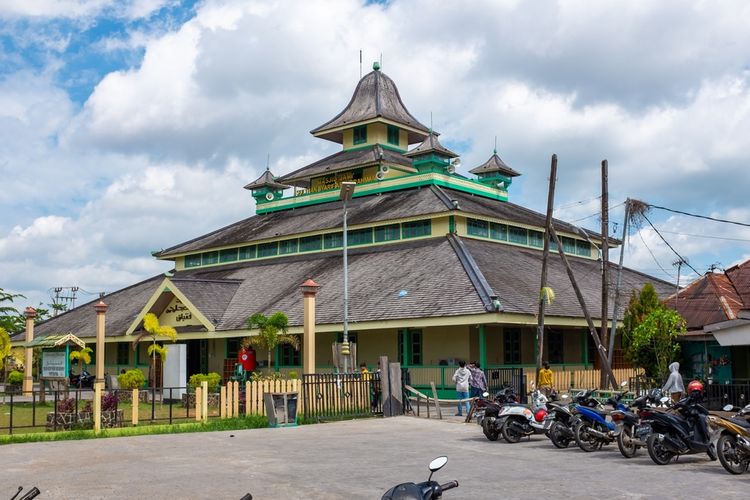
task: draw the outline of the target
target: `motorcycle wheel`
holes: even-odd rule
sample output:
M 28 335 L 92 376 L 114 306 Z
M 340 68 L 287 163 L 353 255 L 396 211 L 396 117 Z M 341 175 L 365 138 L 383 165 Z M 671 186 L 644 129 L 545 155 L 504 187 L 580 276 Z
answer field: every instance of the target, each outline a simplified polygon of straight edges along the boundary
M 654 462 L 659 465 L 666 465 L 674 458 L 675 454 L 667 449 L 663 444 L 663 436 L 655 433 L 649 436 L 647 442 L 647 448 L 649 455 Z
M 494 425 L 488 419 L 484 419 L 482 423 L 482 429 L 484 434 L 488 440 L 493 441 L 497 441 L 500 434 Z
M 564 449 L 568 447 L 570 443 L 570 438 L 564 436 L 564 432 L 562 428 L 565 425 L 558 422 L 554 422 L 548 432 L 548 436 L 551 441 L 556 448 Z
M 590 423 L 583 422 L 575 429 L 575 438 L 576 442 L 581 449 L 586 452 L 592 452 L 597 450 L 601 447 L 601 443 L 597 440 L 598 439 L 587 431 L 591 428 Z
M 638 446 L 632 438 L 633 430 L 633 426 L 626 425 L 618 436 L 617 441 L 618 447 L 622 455 L 626 458 L 633 458 L 637 454 L 638 450 Z
M 502 428 L 502 434 L 505 440 L 510 443 L 516 443 L 520 441 L 523 435 L 511 425 L 513 421 L 509 418 L 505 423 Z
M 750 459 L 739 454 L 737 448 L 736 440 L 735 436 L 728 434 L 722 434 L 719 439 L 717 445 L 717 452 L 719 460 L 726 471 L 732 474 L 739 475 L 747 471 L 750 464 Z

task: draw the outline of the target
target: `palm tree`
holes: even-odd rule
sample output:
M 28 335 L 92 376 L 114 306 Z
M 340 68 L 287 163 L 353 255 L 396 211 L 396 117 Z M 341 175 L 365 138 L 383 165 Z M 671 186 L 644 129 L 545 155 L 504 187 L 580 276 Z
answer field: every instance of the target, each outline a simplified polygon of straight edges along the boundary
M 91 358 L 92 348 L 85 347 L 79 350 L 70 352 L 69 356 L 70 362 L 78 361 L 81 365 L 81 373 L 85 366 L 91 363 Z
M 299 350 L 300 342 L 298 335 L 287 335 L 288 321 L 288 317 L 282 312 L 277 312 L 268 317 L 261 313 L 255 313 L 245 321 L 249 330 L 258 329 L 258 334 L 254 336 L 250 336 L 243 339 L 242 346 L 246 348 L 250 347 L 267 350 L 269 375 L 272 371 L 271 364 L 271 352 L 279 345 L 285 344 L 290 345 L 296 350 Z
M 166 360 L 166 355 L 167 349 L 156 344 L 157 336 L 166 337 L 173 342 L 177 340 L 177 332 L 173 327 L 167 326 L 161 326 L 158 319 L 154 313 L 147 313 L 144 318 L 143 322 L 144 330 L 134 341 L 133 349 L 136 350 L 140 341 L 147 337 L 152 338 L 152 345 L 148 348 L 147 352 L 151 359 L 151 363 L 149 367 L 149 378 L 152 378 L 152 388 L 156 390 L 156 356 L 158 355 L 162 362 Z

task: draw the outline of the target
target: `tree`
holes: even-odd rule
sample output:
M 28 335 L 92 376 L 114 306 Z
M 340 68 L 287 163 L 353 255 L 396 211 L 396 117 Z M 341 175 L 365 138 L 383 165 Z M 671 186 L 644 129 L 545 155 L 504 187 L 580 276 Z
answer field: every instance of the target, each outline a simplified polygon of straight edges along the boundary
M 653 351 L 645 347 L 637 348 L 633 346 L 633 332 L 644 320 L 651 312 L 664 307 L 661 303 L 653 285 L 646 283 L 640 292 L 633 291 L 627 308 L 624 313 L 622 332 L 622 344 L 626 360 L 634 366 L 644 368 L 648 376 L 654 376 L 649 372 L 650 368 L 656 366 L 656 359 Z
M 277 312 L 268 317 L 261 313 L 255 313 L 246 320 L 246 325 L 251 330 L 258 329 L 258 335 L 246 337 L 242 342 L 242 347 L 252 347 L 261 350 L 267 350 L 269 375 L 272 371 L 271 364 L 271 352 L 279 345 L 285 344 L 290 345 L 296 350 L 299 350 L 300 342 L 298 335 L 287 335 L 288 321 L 288 317 L 283 312 Z
M 166 360 L 166 348 L 162 346 L 158 346 L 156 343 L 158 337 L 166 337 L 173 342 L 177 340 L 177 332 L 173 327 L 167 326 L 161 326 L 157 317 L 152 313 L 147 313 L 144 318 L 143 322 L 144 330 L 134 341 L 133 349 L 136 350 L 140 341 L 147 337 L 152 338 L 152 345 L 148 348 L 147 353 L 151 359 L 151 363 L 149 367 L 149 377 L 152 381 L 152 388 L 156 389 L 156 357 L 158 355 L 162 362 Z
M 22 295 L 9 293 L 0 288 L 0 327 L 4 328 L 7 333 L 12 334 L 22 331 L 25 326 L 25 318 L 12 304 L 16 298 L 26 298 Z M 7 303 L 9 305 L 4 305 L 3 303 Z
M 634 350 L 639 351 L 647 350 L 653 353 L 654 361 L 652 366 L 643 366 L 649 376 L 666 377 L 669 364 L 679 355 L 680 347 L 677 338 L 686 331 L 686 321 L 678 312 L 661 307 L 650 312 L 637 327 L 633 330 L 631 338 L 631 345 Z
M 6 380 L 7 372 L 7 359 L 11 352 L 11 342 L 10 337 L 6 329 L 0 326 L 0 359 L 2 362 L 3 380 Z
M 91 364 L 91 353 L 93 352 L 92 348 L 87 347 L 82 348 L 82 349 L 70 352 L 69 356 L 70 362 L 78 361 L 81 365 L 81 374 L 85 366 Z

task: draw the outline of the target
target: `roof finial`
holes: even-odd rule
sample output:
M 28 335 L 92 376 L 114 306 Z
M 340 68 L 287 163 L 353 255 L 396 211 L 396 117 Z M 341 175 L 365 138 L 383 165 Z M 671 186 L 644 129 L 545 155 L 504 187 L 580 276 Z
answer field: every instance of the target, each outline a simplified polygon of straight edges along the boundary
M 270 153 L 267 153 L 267 158 L 266 171 L 269 171 L 270 169 Z
M 497 136 L 495 136 L 494 150 L 493 153 L 495 155 L 497 155 Z
M 360 49 L 359 52 L 359 73 L 360 81 L 362 78 L 362 61 L 363 57 L 362 53 L 362 49 Z
M 431 110 L 430 113 L 430 123 L 429 134 L 432 135 L 433 131 L 433 114 Z
M 374 71 L 379 71 L 381 67 L 380 63 L 377 61 L 375 61 L 372 67 Z

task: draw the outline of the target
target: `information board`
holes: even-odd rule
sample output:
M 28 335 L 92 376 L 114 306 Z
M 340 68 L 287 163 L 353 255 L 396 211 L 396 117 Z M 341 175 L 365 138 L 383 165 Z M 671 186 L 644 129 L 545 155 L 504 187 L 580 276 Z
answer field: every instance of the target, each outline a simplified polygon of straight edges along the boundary
M 66 351 L 42 351 L 42 377 L 48 378 L 52 378 L 56 377 L 61 378 L 67 377 L 66 369 L 67 367 L 67 358 Z

